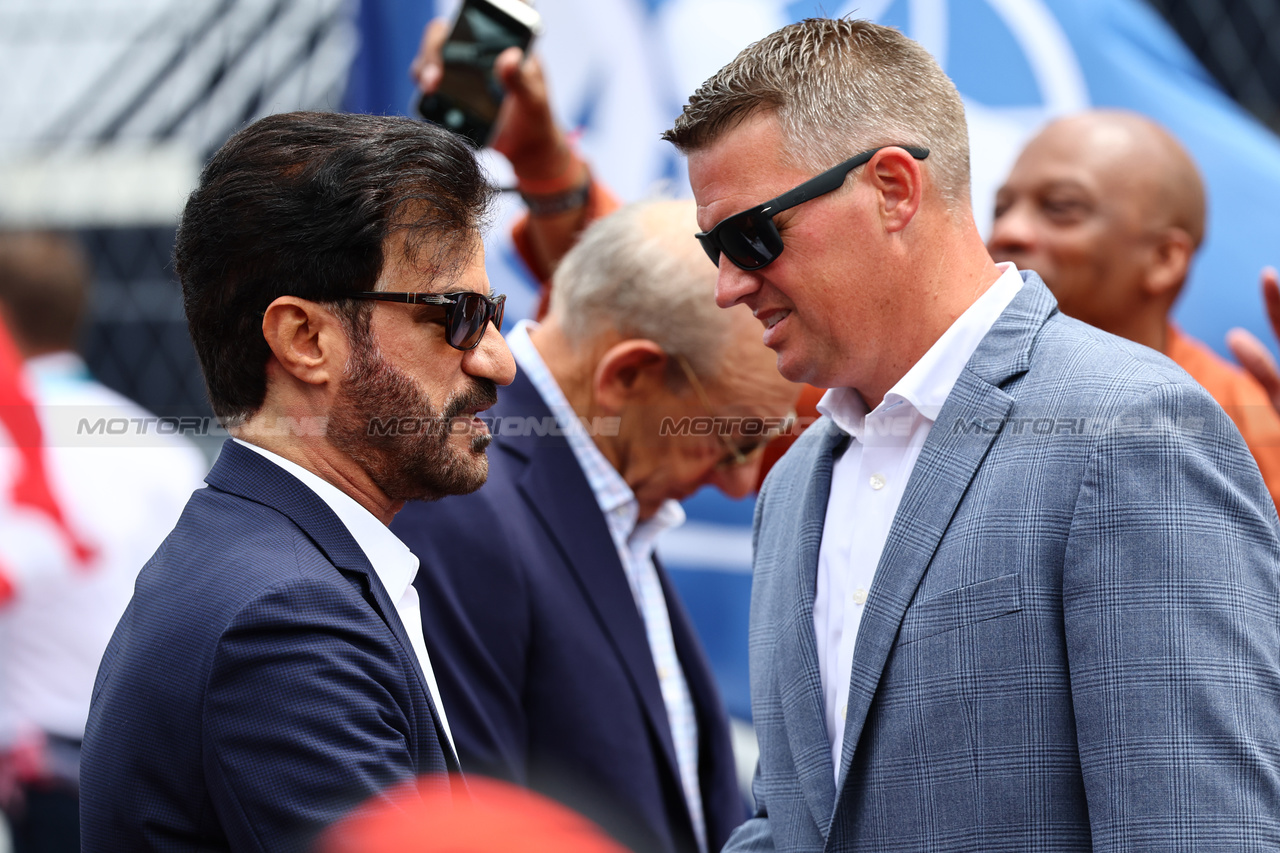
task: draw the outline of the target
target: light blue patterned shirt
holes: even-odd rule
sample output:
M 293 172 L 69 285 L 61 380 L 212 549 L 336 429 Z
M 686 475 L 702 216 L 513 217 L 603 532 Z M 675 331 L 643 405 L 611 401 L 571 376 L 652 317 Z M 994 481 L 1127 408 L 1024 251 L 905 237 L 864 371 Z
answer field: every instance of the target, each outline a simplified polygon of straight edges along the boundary
M 675 649 L 669 615 L 653 557 L 656 540 L 660 533 L 683 524 L 687 515 L 676 500 L 666 500 L 651 518 L 639 522 L 639 504 L 631 488 L 601 452 L 569 403 L 529 337 L 529 331 L 538 325 L 527 320 L 519 322 L 506 339 L 520 371 L 524 372 L 554 416 L 590 486 L 609 530 L 645 627 L 671 729 L 682 785 L 701 852 L 707 852 L 705 820 L 698 776 L 698 726 L 692 698 Z

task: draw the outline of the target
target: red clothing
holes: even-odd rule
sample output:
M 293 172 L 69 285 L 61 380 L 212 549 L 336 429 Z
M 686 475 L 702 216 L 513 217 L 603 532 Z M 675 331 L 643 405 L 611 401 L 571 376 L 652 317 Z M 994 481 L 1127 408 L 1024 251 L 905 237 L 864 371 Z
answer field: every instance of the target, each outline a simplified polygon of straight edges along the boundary
M 498 851 L 505 853 L 626 853 L 623 847 L 605 835 L 600 828 L 581 815 L 538 794 L 498 780 L 469 775 L 466 782 L 467 796 L 455 795 L 456 787 L 441 789 L 439 785 L 408 783 L 361 807 L 325 832 L 317 846 L 321 853 L 487 853 Z
M 1273 499 L 1280 505 L 1280 419 L 1263 387 L 1244 371 L 1220 357 L 1203 344 L 1170 324 L 1164 354 L 1180 366 L 1208 391 L 1235 423 L 1253 455 Z

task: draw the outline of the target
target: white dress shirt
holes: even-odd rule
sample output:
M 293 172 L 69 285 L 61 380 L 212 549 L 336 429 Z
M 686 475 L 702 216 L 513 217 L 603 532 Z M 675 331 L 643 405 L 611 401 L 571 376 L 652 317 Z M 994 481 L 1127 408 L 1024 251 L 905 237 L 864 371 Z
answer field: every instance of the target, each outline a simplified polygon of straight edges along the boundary
M 1023 285 L 1014 264 L 1004 263 L 1000 277 L 945 332 L 869 414 L 860 395 L 851 388 L 832 388 L 821 398 L 817 409 L 853 438 L 844 453 L 834 464 L 819 556 L 814 609 L 814 627 L 834 773 L 838 785 L 853 655 L 860 621 L 896 510 L 936 417 L 974 351 Z
M 554 416 L 587 479 L 605 519 L 645 628 L 671 730 L 683 789 L 700 850 L 707 851 L 705 820 L 698 773 L 698 727 L 692 698 L 675 649 L 667 606 L 652 555 L 658 535 L 685 522 L 686 514 L 678 502 L 668 499 L 649 520 L 639 521 L 639 504 L 631 488 L 604 456 L 582 424 L 528 335 L 538 325 L 526 320 L 517 324 L 506 340 L 520 371 L 524 372 Z
M 351 497 L 314 473 L 291 461 L 263 448 L 235 438 L 239 444 L 256 452 L 296 477 L 328 505 L 350 533 L 371 564 L 377 576 L 393 602 L 427 681 L 431 697 L 456 760 L 457 755 L 447 717 L 424 639 L 418 594 L 412 583 L 419 569 L 419 559 L 385 525 Z

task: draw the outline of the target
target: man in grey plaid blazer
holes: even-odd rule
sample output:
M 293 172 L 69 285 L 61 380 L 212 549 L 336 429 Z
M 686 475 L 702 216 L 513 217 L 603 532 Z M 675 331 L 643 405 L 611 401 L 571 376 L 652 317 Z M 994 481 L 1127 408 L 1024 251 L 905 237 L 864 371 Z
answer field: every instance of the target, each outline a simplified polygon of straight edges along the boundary
M 969 208 L 967 135 L 959 95 L 927 53 L 895 31 L 858 21 L 809 20 L 756 42 L 698 90 L 667 137 L 688 154 L 703 246 L 719 266 L 718 303 L 750 305 L 786 377 L 831 388 L 819 408 L 825 413 L 773 470 L 757 502 L 750 653 L 754 720 L 762 749 L 755 786 L 756 814 L 727 843 L 732 851 L 1255 850 L 1280 848 L 1280 524 L 1259 473 L 1233 424 L 1201 388 L 1161 355 L 1064 317 L 1038 277 L 987 257 Z

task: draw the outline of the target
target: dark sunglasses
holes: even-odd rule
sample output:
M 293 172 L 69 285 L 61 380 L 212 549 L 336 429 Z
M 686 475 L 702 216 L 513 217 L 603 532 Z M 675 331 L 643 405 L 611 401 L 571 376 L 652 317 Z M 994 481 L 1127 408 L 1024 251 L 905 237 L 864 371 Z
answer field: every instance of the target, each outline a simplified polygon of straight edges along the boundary
M 480 343 L 485 333 L 487 324 L 490 320 L 500 330 L 503 317 L 506 294 L 491 296 L 474 292 L 460 292 L 441 294 L 406 292 L 361 292 L 352 294 L 346 298 L 435 306 L 442 307 L 447 343 L 458 350 L 471 350 Z
M 849 172 L 864 164 L 885 147 L 900 147 L 917 160 L 924 160 L 929 154 L 928 149 L 910 146 L 885 146 L 860 153 L 808 180 L 776 198 L 722 220 L 709 231 L 696 233 L 696 237 L 713 263 L 718 267 L 721 253 L 742 270 L 759 270 L 777 259 L 785 246 L 772 218 L 778 213 L 833 191 L 843 184 Z

